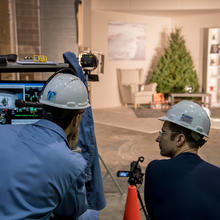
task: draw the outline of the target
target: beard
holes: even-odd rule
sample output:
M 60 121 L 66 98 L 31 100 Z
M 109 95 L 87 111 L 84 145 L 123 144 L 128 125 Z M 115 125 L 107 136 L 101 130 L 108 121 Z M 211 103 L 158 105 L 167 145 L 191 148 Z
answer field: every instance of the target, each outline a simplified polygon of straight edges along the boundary
M 76 148 L 76 147 L 78 140 L 79 132 L 78 128 L 79 127 L 75 128 L 74 127 L 73 132 L 70 133 L 67 137 L 68 142 L 71 150 L 75 150 Z
M 75 150 L 77 146 L 76 146 L 78 141 L 79 131 L 79 126 L 81 119 L 81 115 L 79 115 L 81 114 L 77 115 L 74 121 L 72 121 L 68 128 L 65 132 L 67 134 L 67 138 L 69 145 L 69 146 L 71 150 Z

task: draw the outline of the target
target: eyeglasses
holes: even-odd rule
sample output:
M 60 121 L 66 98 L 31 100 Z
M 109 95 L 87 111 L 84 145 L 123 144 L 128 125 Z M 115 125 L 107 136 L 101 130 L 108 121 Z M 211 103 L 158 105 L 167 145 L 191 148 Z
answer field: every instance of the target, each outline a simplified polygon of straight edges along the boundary
M 181 133 L 177 131 L 166 131 L 160 130 L 159 132 L 159 136 L 162 136 L 167 133 Z
M 159 133 L 160 136 L 164 135 L 166 132 L 167 131 L 164 131 L 160 130 Z

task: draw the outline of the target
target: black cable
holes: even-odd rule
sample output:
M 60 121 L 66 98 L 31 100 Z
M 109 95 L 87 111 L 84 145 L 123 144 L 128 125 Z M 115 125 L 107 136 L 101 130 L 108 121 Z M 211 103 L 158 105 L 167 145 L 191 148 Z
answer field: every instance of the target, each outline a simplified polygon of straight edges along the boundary
M 142 209 L 145 215 L 146 219 L 148 218 L 148 214 L 147 213 L 146 208 L 143 203 L 139 190 L 138 188 L 137 190 L 138 198 L 140 202 Z

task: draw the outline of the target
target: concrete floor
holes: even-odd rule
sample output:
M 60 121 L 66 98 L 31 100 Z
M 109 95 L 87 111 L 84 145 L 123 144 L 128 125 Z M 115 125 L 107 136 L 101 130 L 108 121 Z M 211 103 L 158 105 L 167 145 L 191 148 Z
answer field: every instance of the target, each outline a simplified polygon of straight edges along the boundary
M 115 185 L 110 175 L 103 179 L 105 193 L 107 204 L 106 208 L 100 212 L 100 220 L 122 220 L 123 218 L 127 190 L 128 188 L 127 178 L 119 178 L 115 176 L 118 170 L 130 170 L 130 164 L 133 160 L 137 160 L 139 156 L 144 156 L 145 160 L 141 165 L 143 173 L 147 165 L 151 160 L 158 159 L 165 159 L 160 156 L 158 147 L 155 141 L 162 124 L 157 118 L 137 118 L 135 114 L 131 108 L 119 107 L 118 108 L 108 109 L 101 109 L 93 110 L 93 113 L 95 125 L 95 131 L 99 153 L 104 162 L 107 166 L 116 180 L 120 187 L 120 189 Z M 220 167 L 220 150 L 218 138 L 220 134 L 220 119 L 212 119 L 210 137 L 207 144 L 200 150 L 200 156 L 204 159 Z M 103 176 L 106 174 L 106 170 L 100 159 Z M 143 183 L 139 190 L 140 190 L 143 199 Z M 146 218 L 141 210 L 142 220 Z M 123 192 L 121 196 L 120 190 Z

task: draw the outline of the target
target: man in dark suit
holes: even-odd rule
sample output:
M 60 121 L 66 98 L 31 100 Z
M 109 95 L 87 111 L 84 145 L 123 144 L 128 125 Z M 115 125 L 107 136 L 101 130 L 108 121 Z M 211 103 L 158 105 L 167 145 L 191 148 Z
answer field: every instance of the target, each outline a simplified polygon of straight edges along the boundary
M 220 168 L 210 164 L 201 159 L 198 155 L 199 148 L 204 145 L 208 136 L 210 128 L 210 120 L 205 110 L 199 105 L 190 101 L 182 101 L 172 107 L 164 117 L 158 119 L 165 122 L 156 140 L 159 144 L 161 155 L 171 159 L 157 160 L 150 162 L 146 169 L 145 178 L 145 190 L 144 194 L 146 206 L 151 220 L 220 220 Z

